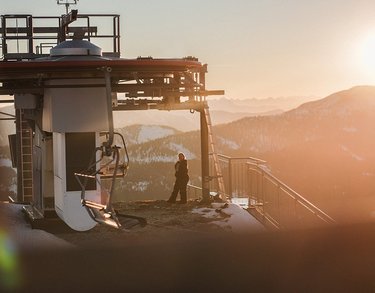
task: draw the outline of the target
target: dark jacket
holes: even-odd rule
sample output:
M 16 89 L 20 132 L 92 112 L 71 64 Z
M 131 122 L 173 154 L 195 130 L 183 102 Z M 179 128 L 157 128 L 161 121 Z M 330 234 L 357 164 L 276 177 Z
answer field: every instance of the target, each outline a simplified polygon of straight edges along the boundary
M 177 180 L 188 180 L 189 178 L 188 173 L 188 169 L 187 160 L 183 160 L 181 161 L 177 161 L 175 165 L 175 175 Z

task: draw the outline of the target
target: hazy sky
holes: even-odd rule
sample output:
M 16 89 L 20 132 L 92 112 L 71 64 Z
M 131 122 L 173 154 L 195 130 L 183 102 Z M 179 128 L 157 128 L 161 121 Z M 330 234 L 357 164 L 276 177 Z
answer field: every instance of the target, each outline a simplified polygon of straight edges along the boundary
M 375 50 L 375 0 L 221 0 L 210 1 L 194 0 L 186 1 L 172 0 L 80 0 L 76 8 L 82 13 L 116 13 L 121 15 L 122 57 L 152 56 L 157 57 L 182 57 L 190 55 L 198 57 L 201 62 L 208 63 L 209 72 L 207 81 L 209 89 L 225 89 L 228 98 L 274 97 L 294 95 L 311 95 L 323 97 L 336 91 L 362 84 L 375 84 Z M 0 0 L 0 14 L 27 13 L 35 15 L 58 15 L 64 12 L 64 7 L 58 7 L 55 0 Z

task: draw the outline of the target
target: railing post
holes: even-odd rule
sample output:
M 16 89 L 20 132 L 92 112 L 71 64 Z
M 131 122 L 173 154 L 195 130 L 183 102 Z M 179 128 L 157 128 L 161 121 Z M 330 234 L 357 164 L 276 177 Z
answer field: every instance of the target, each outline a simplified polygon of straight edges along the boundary
M 228 160 L 228 189 L 229 197 L 232 198 L 232 160 L 230 157 Z
M 28 43 L 28 53 L 32 54 L 33 52 L 33 19 L 31 15 L 29 15 L 28 17 L 27 15 L 25 22 L 26 20 Z

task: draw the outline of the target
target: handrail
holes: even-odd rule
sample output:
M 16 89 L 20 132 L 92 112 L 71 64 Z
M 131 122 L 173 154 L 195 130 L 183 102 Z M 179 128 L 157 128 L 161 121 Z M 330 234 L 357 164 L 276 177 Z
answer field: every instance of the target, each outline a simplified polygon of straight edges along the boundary
M 280 229 L 296 227 L 306 227 L 324 224 L 334 224 L 335 220 L 326 213 L 283 182 L 272 174 L 267 168 L 266 161 L 252 157 L 232 157 L 218 153 L 219 160 L 222 165 L 222 175 L 226 183 L 226 191 L 224 195 L 228 198 L 241 197 L 249 198 L 249 206 L 253 212 L 258 213 L 265 222 Z M 215 183 L 212 179 L 210 189 L 215 191 Z M 212 176 L 213 180 L 216 177 Z
M 219 157 L 230 160 L 250 160 L 260 163 L 264 164 L 267 162 L 263 160 L 258 158 L 252 157 L 231 157 L 226 155 L 220 154 L 218 154 L 218 158 Z
M 264 166 L 255 165 L 255 166 L 260 169 L 269 177 L 276 182 L 279 186 L 280 187 L 284 188 L 288 191 L 294 195 L 294 199 L 304 204 L 306 208 L 309 208 L 315 215 L 319 215 L 323 217 L 321 218 L 328 223 L 335 223 L 335 220 L 328 215 L 309 201 L 284 183 L 277 178 L 264 168 Z M 246 163 L 250 165 L 254 165 L 255 164 L 250 163 Z M 287 194 L 291 197 L 292 197 L 288 192 Z
M 188 198 L 191 199 L 197 199 L 202 198 L 202 187 L 190 184 L 187 184 L 187 188 Z M 194 196 L 191 191 L 189 190 L 193 190 L 194 194 Z

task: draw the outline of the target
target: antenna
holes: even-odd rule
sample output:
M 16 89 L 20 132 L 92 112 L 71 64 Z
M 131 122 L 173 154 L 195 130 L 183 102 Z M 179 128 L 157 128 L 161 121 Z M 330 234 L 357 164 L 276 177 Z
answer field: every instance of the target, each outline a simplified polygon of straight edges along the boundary
M 65 5 L 66 9 L 66 14 L 70 13 L 69 12 L 69 6 L 72 5 L 76 5 L 79 0 L 57 0 L 57 4 L 60 5 Z

